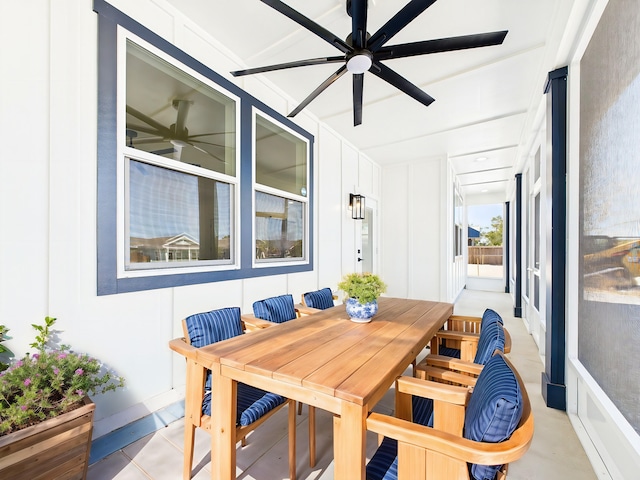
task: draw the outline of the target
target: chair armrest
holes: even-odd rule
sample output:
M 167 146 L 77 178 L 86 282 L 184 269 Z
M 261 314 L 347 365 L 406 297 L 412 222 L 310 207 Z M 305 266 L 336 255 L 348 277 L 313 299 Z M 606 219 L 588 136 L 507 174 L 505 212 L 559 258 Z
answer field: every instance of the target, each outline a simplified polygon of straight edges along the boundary
M 510 335 L 506 328 L 503 328 L 505 339 L 504 352 L 505 354 L 510 353 L 512 344 L 512 340 Z
M 261 319 L 252 314 L 242 314 L 241 319 L 244 325 L 245 330 L 249 332 L 259 330 L 270 327 L 275 325 L 274 323 L 263 319 Z
M 323 311 L 320 309 L 314 308 L 301 304 L 296 304 L 294 307 L 299 317 L 302 316 L 313 315 L 311 314 L 317 313 Z
M 445 339 L 463 341 L 473 342 L 477 343 L 479 341 L 480 333 L 464 332 L 449 330 L 440 330 L 434 335 L 441 339 Z
M 533 434 L 533 416 L 529 415 L 508 440 L 500 443 L 486 443 L 469 440 L 461 436 L 453 434 L 374 412 L 370 414 L 366 421 L 367 430 L 395 439 L 401 444 L 413 445 L 422 449 L 440 453 L 466 463 L 474 463 L 486 465 L 500 465 L 512 462 L 520 458 L 528 450 Z
M 478 377 L 443 368 L 431 366 L 422 365 L 421 368 L 416 368 L 416 378 L 427 380 L 433 380 L 439 382 L 446 382 L 471 387 L 475 386 Z
M 187 358 L 195 361 L 196 359 L 198 349 L 195 347 L 187 343 L 185 337 L 177 338 L 170 341 L 169 344 L 170 349 L 182 355 Z
M 455 358 L 440 355 L 428 354 L 416 368 L 420 368 L 422 366 L 431 366 L 445 369 L 454 370 L 478 376 L 482 370 L 483 366 L 475 363 L 465 361 Z
M 450 385 L 418 379 L 413 377 L 402 376 L 397 379 L 396 384 L 396 389 L 399 393 L 403 394 L 419 396 L 425 398 L 430 398 L 436 401 L 441 401 L 457 405 L 466 405 L 470 396 L 470 392 L 469 388 L 460 386 Z

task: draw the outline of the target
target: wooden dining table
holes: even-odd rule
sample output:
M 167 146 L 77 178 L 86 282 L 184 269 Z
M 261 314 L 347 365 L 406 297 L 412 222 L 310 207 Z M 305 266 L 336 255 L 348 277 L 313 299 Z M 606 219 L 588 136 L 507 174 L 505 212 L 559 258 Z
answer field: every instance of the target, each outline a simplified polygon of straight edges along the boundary
M 307 316 L 200 348 L 197 353 L 197 361 L 211 369 L 213 375 L 212 396 L 212 452 L 216 452 L 211 466 L 213 479 L 234 479 L 236 471 L 235 412 L 237 382 L 242 382 L 334 413 L 334 478 L 338 480 L 365 479 L 366 419 L 369 412 L 423 349 L 452 313 L 453 305 L 449 303 L 386 297 L 380 297 L 378 312 L 369 323 L 357 323 L 350 321 L 343 304 Z

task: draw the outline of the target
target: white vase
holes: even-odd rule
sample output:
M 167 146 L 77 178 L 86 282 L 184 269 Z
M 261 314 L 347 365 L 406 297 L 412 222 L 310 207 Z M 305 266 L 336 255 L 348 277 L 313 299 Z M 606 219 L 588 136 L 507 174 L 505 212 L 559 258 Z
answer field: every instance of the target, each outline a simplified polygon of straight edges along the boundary
M 345 305 L 346 311 L 352 321 L 358 323 L 366 323 L 370 322 L 372 317 L 377 313 L 378 309 L 377 299 L 362 305 L 356 298 L 348 298 Z

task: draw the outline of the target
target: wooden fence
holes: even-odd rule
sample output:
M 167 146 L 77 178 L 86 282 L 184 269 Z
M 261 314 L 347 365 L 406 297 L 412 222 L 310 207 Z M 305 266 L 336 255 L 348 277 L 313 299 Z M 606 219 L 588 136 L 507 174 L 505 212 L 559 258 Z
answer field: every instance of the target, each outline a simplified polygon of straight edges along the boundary
M 468 264 L 473 265 L 503 265 L 503 246 L 468 246 Z

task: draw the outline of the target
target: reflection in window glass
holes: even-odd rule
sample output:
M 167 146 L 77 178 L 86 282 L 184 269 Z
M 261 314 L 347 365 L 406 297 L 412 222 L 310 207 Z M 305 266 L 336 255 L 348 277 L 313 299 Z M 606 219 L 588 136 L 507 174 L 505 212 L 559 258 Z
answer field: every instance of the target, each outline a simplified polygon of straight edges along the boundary
M 141 47 L 128 40 L 127 45 L 126 76 L 126 146 L 235 177 L 236 163 L 236 102 L 215 89 Z
M 256 182 L 262 185 L 278 189 L 295 195 L 306 196 L 307 192 L 307 164 L 308 154 L 306 141 L 259 115 L 256 115 Z
M 130 159 L 129 166 L 128 223 L 129 227 L 129 269 L 149 268 L 175 266 L 173 262 L 198 262 L 196 264 L 230 264 L 233 257 L 232 212 L 232 189 L 231 185 L 211 179 L 155 166 Z
M 303 257 L 304 247 L 303 243 L 304 233 L 304 204 L 297 201 L 256 191 L 256 215 L 255 222 L 256 260 L 293 259 Z

